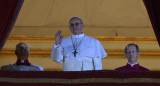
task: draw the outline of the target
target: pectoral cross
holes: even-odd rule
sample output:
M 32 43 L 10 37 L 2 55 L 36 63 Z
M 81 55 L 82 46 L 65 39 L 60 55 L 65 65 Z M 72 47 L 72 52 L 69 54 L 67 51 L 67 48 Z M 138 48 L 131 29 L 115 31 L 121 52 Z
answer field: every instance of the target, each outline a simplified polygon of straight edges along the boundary
M 75 55 L 79 52 L 76 51 L 76 48 L 74 52 L 73 53 L 75 58 L 77 56 Z

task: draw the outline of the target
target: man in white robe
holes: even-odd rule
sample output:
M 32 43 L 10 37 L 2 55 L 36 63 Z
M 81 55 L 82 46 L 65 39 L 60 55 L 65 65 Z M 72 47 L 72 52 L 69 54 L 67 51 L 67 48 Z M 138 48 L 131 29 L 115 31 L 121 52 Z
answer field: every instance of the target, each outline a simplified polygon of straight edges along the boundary
M 85 35 L 82 31 L 84 26 L 82 20 L 78 17 L 72 17 L 69 22 L 69 27 L 72 33 L 72 36 L 68 37 L 64 39 L 63 38 L 62 34 L 61 36 L 61 31 L 58 31 L 56 35 L 55 36 L 55 43 L 52 49 L 51 56 L 53 61 L 55 61 L 59 63 L 63 63 L 63 71 L 78 71 L 95 70 L 102 70 L 102 64 L 101 59 L 107 56 L 107 54 L 101 44 L 98 40 L 91 37 Z
M 17 55 L 17 59 L 16 63 L 2 66 L 1 69 L 2 70 L 19 71 L 43 71 L 43 67 L 29 63 L 28 59 L 28 55 L 29 57 L 30 51 L 29 46 L 25 43 L 24 42 L 20 42 L 20 43 L 16 45 L 15 55 L 16 54 Z

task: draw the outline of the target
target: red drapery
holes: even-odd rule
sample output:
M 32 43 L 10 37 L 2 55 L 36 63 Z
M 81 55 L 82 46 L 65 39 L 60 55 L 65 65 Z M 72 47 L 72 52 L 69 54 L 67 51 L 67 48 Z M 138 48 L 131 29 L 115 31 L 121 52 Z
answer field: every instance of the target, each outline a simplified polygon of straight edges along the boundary
M 160 72 L 153 71 L 145 72 L 122 72 L 116 71 L 102 70 L 104 71 L 99 70 L 101 71 L 0 71 L 0 86 L 160 86 Z
M 153 27 L 157 40 L 159 44 L 160 47 L 160 0 L 143 0 L 144 3 L 148 12 L 148 14 L 150 18 L 151 24 L 152 22 L 152 27 Z
M 25 0 L 0 0 L 0 52 L 3 47 L 13 27 L 18 16 L 20 10 L 24 1 Z

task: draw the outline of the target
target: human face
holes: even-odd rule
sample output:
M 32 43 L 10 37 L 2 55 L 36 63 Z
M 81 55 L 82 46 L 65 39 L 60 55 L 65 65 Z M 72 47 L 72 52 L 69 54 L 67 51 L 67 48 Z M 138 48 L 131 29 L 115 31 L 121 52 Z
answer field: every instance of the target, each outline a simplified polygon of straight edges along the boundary
M 133 45 L 127 47 L 127 53 L 126 51 L 125 55 L 127 58 L 129 63 L 136 63 L 137 61 L 137 59 L 139 56 L 140 55 L 138 51 L 137 53 L 136 47 Z
M 78 19 L 74 19 L 72 20 L 71 20 L 69 24 L 70 24 L 69 27 L 72 33 L 72 34 L 77 35 L 81 34 L 82 32 L 83 27 L 83 23 Z
M 17 56 L 19 60 L 27 60 L 30 53 L 29 46 L 28 45 L 24 43 L 21 43 L 17 45 L 15 53 Z

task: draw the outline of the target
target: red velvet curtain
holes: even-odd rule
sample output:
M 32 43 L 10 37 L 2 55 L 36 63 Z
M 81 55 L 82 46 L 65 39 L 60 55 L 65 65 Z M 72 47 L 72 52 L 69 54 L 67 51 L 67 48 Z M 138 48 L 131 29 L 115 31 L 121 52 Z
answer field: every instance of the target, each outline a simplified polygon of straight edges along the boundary
M 18 16 L 20 10 L 24 1 L 25 0 L 0 0 L 0 52 L 3 47 L 13 27 Z
M 159 44 L 160 47 L 160 0 L 143 0 L 144 3 L 148 12 L 148 14 L 150 18 L 151 23 L 155 33 L 157 40 Z

